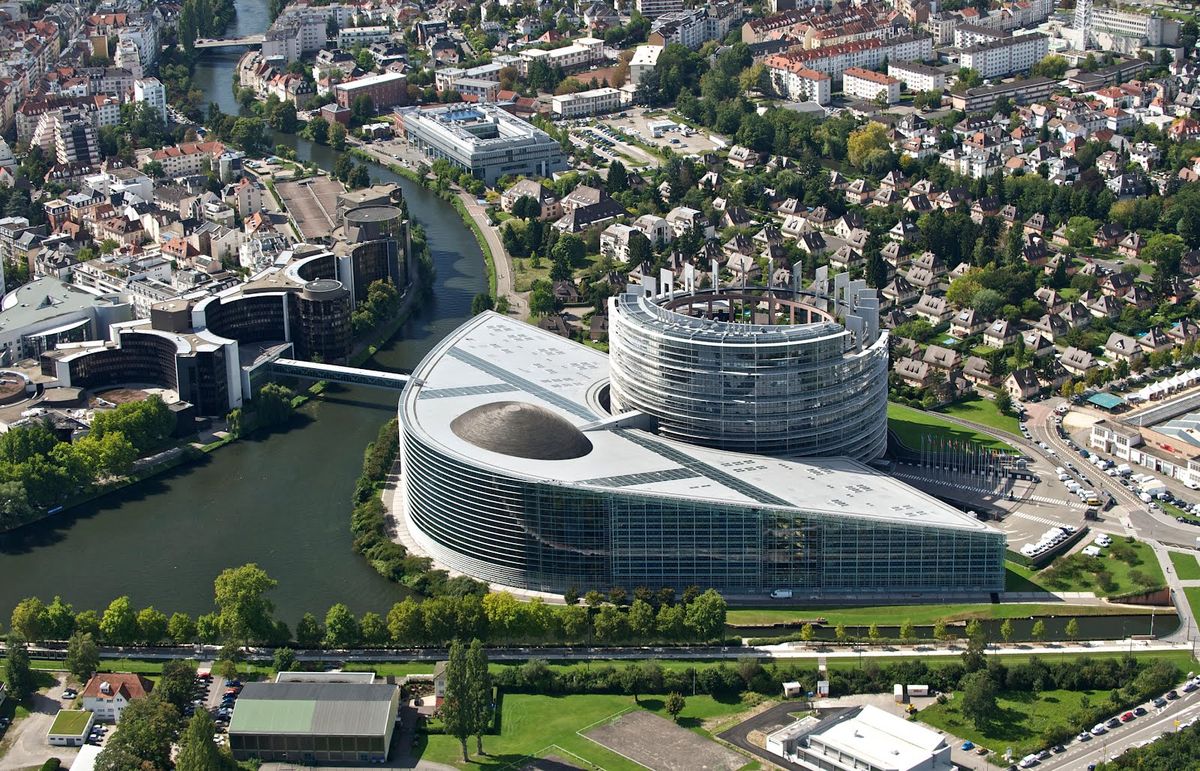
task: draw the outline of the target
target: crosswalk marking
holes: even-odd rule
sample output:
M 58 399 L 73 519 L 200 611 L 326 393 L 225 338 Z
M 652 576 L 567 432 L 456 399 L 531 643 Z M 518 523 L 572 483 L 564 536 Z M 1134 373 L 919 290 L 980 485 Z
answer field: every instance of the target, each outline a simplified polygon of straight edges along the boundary
M 1063 523 L 1051 519 L 1021 512 L 1013 512 L 1012 516 L 1019 518 L 1044 524 L 1051 526 L 1058 526 Z

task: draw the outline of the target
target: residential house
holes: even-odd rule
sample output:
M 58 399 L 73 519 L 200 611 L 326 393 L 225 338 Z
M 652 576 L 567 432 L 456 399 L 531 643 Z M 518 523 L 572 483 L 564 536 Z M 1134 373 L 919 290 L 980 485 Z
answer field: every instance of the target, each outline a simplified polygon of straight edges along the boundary
M 961 367 L 962 359 L 961 354 L 952 349 L 936 345 L 928 345 L 923 356 L 923 361 L 935 368 L 951 373 Z
M 1094 355 L 1087 351 L 1071 346 L 1064 351 L 1059 360 L 1063 368 L 1071 375 L 1077 377 L 1082 377 L 1095 367 Z
M 1105 353 L 1115 361 L 1123 361 L 1131 365 L 1140 359 L 1142 355 L 1142 350 L 1135 339 L 1118 332 L 1112 332 L 1105 345 Z
M 140 674 L 120 673 L 97 673 L 91 677 L 80 694 L 83 709 L 93 711 L 97 720 L 118 723 L 124 710 L 132 701 L 146 697 L 153 688 L 152 682 Z
M 1042 389 L 1036 371 L 1031 368 L 1027 367 L 1012 371 L 1003 382 L 1003 386 L 1014 401 L 1021 401 L 1033 397 Z
M 996 378 L 992 372 L 991 365 L 987 360 L 977 356 L 970 356 L 963 362 L 962 374 L 965 379 L 974 384 L 988 386 L 994 385 Z
M 923 388 L 927 385 L 931 369 L 930 365 L 923 361 L 912 358 L 906 357 L 897 361 L 893 366 L 892 371 L 907 385 L 914 388 Z
M 951 319 L 949 331 L 952 336 L 963 338 L 976 334 L 986 327 L 985 320 L 972 308 L 966 308 L 957 312 Z
M 539 182 L 528 179 L 520 179 L 501 194 L 500 199 L 501 210 L 511 213 L 516 202 L 524 197 L 529 197 L 540 204 L 540 213 L 538 219 L 543 221 L 560 218 L 563 214 L 562 206 L 550 190 Z
M 936 325 L 944 321 L 951 315 L 952 311 L 945 297 L 928 294 L 924 294 L 912 308 L 911 312 L 915 315 L 928 320 L 931 324 Z
M 1017 331 L 1015 325 L 1005 319 L 997 319 L 991 323 L 983 333 L 983 341 L 984 345 L 997 349 L 1002 348 L 1015 340 L 1017 335 Z

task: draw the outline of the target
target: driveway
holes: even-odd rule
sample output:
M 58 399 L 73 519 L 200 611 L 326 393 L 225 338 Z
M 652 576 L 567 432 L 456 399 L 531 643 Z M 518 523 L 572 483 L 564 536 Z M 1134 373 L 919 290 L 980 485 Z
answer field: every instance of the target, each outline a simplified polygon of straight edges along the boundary
M 52 673 L 56 680 L 52 687 L 33 696 L 33 713 L 9 728 L 0 745 L 8 748 L 0 759 L 0 771 L 16 771 L 33 767 L 40 767 L 49 757 L 58 757 L 66 765 L 77 756 L 78 748 L 53 747 L 47 743 L 47 734 L 56 714 L 64 705 L 60 697 L 65 686 L 66 673 Z

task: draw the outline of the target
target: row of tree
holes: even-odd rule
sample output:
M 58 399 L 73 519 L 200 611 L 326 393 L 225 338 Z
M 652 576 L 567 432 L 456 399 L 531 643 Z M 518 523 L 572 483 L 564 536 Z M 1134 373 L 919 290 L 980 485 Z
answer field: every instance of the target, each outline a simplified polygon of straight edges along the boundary
M 109 479 L 129 473 L 136 459 L 160 447 L 172 435 L 175 425 L 174 415 L 159 397 L 153 396 L 146 400 L 124 404 L 110 411 L 97 411 L 90 431 L 86 436 L 72 441 L 61 441 L 48 421 L 13 427 L 0 437 L 0 531 L 11 529 L 32 521 L 48 510 Z

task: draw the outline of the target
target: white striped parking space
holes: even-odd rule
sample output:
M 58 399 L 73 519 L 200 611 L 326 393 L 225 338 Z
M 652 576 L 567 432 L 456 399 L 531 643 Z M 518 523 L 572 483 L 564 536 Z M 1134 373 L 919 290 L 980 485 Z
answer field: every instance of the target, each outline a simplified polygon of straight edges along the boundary
M 1021 512 L 1014 512 L 1011 516 L 1018 518 L 1043 524 L 1050 526 L 1061 526 L 1063 523 L 1049 518 L 1032 515 Z

